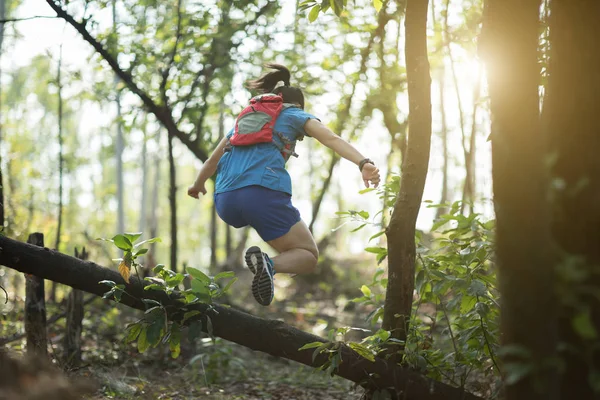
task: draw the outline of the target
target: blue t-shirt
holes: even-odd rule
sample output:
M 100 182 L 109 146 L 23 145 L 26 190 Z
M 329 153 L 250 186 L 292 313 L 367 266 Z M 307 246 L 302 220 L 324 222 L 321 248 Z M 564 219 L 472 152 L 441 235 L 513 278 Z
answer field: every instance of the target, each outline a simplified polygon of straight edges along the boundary
M 232 146 L 231 150 L 223 154 L 218 164 L 215 194 L 230 191 L 252 185 L 259 185 L 274 190 L 292 194 L 291 178 L 285 168 L 285 161 L 278 147 L 273 143 L 260 143 L 255 145 L 245 146 Z M 283 109 L 275 122 L 274 131 L 282 134 L 290 141 L 302 140 L 305 135 L 304 126 L 309 119 L 317 119 L 316 117 L 296 107 L 292 107 Z M 274 139 L 281 148 L 281 139 L 274 134 Z M 233 133 L 233 129 L 228 134 L 229 138 Z

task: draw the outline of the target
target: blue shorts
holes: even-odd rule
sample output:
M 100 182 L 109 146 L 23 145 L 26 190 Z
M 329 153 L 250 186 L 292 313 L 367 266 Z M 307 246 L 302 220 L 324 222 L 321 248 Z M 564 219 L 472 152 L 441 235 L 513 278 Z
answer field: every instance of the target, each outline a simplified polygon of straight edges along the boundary
M 299 211 L 291 204 L 291 195 L 284 192 L 272 190 L 258 185 L 253 185 L 234 190 L 215 194 L 216 210 L 221 219 L 228 224 L 236 228 L 240 228 L 248 225 L 255 229 L 264 241 L 270 241 L 283 236 L 290 230 L 292 226 L 301 220 Z

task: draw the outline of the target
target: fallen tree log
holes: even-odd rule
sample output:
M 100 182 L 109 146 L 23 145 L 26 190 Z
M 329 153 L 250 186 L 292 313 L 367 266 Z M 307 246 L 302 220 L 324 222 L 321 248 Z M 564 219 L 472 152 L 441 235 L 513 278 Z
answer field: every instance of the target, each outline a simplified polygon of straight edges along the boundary
M 214 311 L 210 314 L 214 335 L 249 348 L 314 367 L 322 366 L 326 360 L 325 355 L 317 356 L 313 363 L 312 350 L 298 350 L 306 344 L 319 341 L 327 342 L 322 338 L 305 332 L 277 320 L 262 319 L 228 307 L 213 304 Z M 103 280 L 110 280 L 119 283 L 125 283 L 121 276 L 115 271 L 98 265 L 90 261 L 85 261 L 45 248 L 41 248 L 4 237 L 0 237 L 0 264 L 16 270 L 61 283 L 100 296 L 107 292 L 107 287 L 98 283 Z M 476 400 L 481 398 L 462 390 L 434 380 L 404 367 L 392 364 L 383 359 L 377 358 L 372 362 L 362 357 L 348 347 L 342 346 L 342 361 L 334 374 L 364 386 L 375 388 L 393 388 L 403 399 L 410 400 Z M 158 291 L 144 291 L 145 282 L 141 282 L 135 277 L 131 277 L 130 284 L 126 284 L 126 291 L 132 296 L 122 296 L 121 303 L 140 310 L 146 310 L 146 305 L 140 300 L 143 298 L 156 300 L 164 305 L 179 306 L 178 300 Z M 202 304 L 193 306 L 201 312 L 207 312 L 207 306 Z

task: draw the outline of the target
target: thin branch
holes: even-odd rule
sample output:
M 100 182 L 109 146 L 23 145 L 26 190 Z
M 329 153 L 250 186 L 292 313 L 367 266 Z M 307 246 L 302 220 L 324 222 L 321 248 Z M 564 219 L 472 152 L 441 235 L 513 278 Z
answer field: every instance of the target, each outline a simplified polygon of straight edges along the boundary
M 173 66 L 177 52 L 178 45 L 181 37 L 181 0 L 177 0 L 177 21 L 176 36 L 174 45 L 171 53 L 169 62 L 167 66 L 162 73 L 162 81 L 160 85 L 160 89 L 161 95 L 163 99 L 163 103 L 166 107 L 169 104 L 168 99 L 166 92 L 166 87 L 172 66 Z
M 117 61 L 99 41 L 94 38 L 86 28 L 85 24 L 78 22 L 59 5 L 54 0 L 46 0 L 50 7 L 56 12 L 58 16 L 66 21 L 78 31 L 81 35 L 102 57 L 110 66 L 119 78 L 127 85 L 130 90 L 140 98 L 146 107 L 163 125 L 167 130 L 169 135 L 177 137 L 181 142 L 187 146 L 198 159 L 205 161 L 208 157 L 205 151 L 198 146 L 195 142 L 191 140 L 190 135 L 182 132 L 178 128 L 173 118 L 171 110 L 165 105 L 160 106 L 153 101 L 134 81 L 130 73 L 128 73 L 121 68 Z
M 502 376 L 502 371 L 499 367 L 496 361 L 494 353 L 489 341 L 485 327 L 484 328 L 483 318 L 480 314 L 479 317 L 480 321 L 480 325 L 482 329 L 485 342 L 490 354 L 490 357 L 495 367 L 500 375 Z M 477 296 L 477 302 L 479 302 L 479 296 Z
M 38 19 L 57 19 L 60 17 L 56 16 L 30 16 L 32 17 L 16 18 L 0 19 L 0 24 L 14 22 L 18 22 L 31 20 Z

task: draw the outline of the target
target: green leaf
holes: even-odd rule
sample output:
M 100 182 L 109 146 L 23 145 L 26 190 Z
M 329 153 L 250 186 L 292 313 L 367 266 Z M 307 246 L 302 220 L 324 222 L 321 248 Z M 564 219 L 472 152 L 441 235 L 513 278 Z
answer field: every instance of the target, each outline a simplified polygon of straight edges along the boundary
M 298 349 L 299 351 L 302 350 L 316 348 L 322 345 L 323 343 L 324 342 L 320 342 L 316 341 L 318 342 L 311 342 L 304 345 L 300 348 Z
M 153 268 L 153 272 L 156 274 L 160 273 L 165 267 L 165 265 L 163 264 L 158 264 Z
M 364 194 L 377 190 L 374 188 L 365 188 L 367 189 L 363 189 L 358 192 L 360 194 Z
M 115 235 L 112 239 L 115 245 L 120 249 L 125 251 L 129 251 L 132 250 L 133 246 L 131 242 L 128 238 L 123 235 L 119 234 L 120 235 Z
M 215 281 L 226 278 L 231 278 L 235 277 L 235 273 L 232 271 L 224 271 L 226 272 L 222 272 L 216 275 L 214 278 Z
M 365 285 L 362 285 L 360 289 L 363 294 L 367 297 L 371 297 L 372 293 L 370 288 Z
M 368 224 L 365 223 L 356 228 L 350 231 L 352 232 L 356 232 L 363 228 Z
M 103 280 L 98 283 L 100 284 L 104 284 L 112 288 L 116 286 L 116 283 L 114 281 L 108 280 Z
M 164 318 L 157 318 L 147 329 L 147 339 L 150 345 L 154 347 L 160 342 L 162 335 L 162 331 L 164 327 Z
M 382 0 L 373 0 L 373 4 L 377 12 L 379 12 L 381 9 L 383 4 Z
M 184 279 L 185 278 L 183 274 L 178 273 L 178 274 L 172 277 L 168 278 L 167 278 L 166 282 L 168 286 L 173 287 L 175 287 L 179 285 Z
M 371 240 L 383 235 L 384 233 L 385 235 L 385 230 L 383 230 L 375 234 L 369 238 L 369 241 L 371 241 Z
M 324 342 L 318 347 L 316 349 L 313 353 L 312 358 L 312 363 L 314 364 L 315 361 L 317 356 L 324 350 L 328 348 L 328 347 L 333 344 L 329 342 Z
M 353 342 L 351 342 L 347 345 L 362 357 L 372 362 L 374 362 L 375 361 L 374 354 L 365 346 L 359 343 Z
M 477 301 L 477 300 L 474 296 L 470 296 L 465 294 L 462 298 L 460 308 L 461 314 L 465 314 L 472 309 L 475 305 Z
M 592 322 L 590 312 L 589 310 L 585 310 L 578 313 L 572 320 L 572 326 L 582 338 L 590 340 L 596 339 L 597 336 L 597 332 Z
M 161 303 L 155 300 L 151 299 L 142 299 L 142 302 L 147 305 L 159 306 L 160 307 L 162 306 Z
M 485 318 L 489 312 L 490 311 L 490 307 L 485 303 L 479 302 L 475 305 L 476 312 L 483 318 Z
M 133 246 L 137 248 L 143 245 L 148 244 L 159 242 L 161 242 L 161 239 L 157 237 L 155 238 L 153 238 L 145 240 L 136 244 L 137 245 Z
M 379 254 L 387 253 L 387 249 L 382 247 L 369 247 L 365 248 L 365 251 L 370 253 Z
M 134 255 L 135 257 L 145 254 L 149 251 L 147 248 L 142 248 L 144 249 L 141 249 L 134 253 Z
M 143 327 L 140 331 L 137 342 L 138 351 L 143 354 L 150 346 L 150 344 L 147 339 L 147 328 Z
M 164 286 L 157 284 L 151 284 L 144 287 L 144 290 L 157 290 L 164 291 Z
M 191 286 L 192 292 L 193 292 L 197 295 L 208 295 L 209 293 L 209 289 L 207 284 L 198 280 L 192 280 L 191 282 Z
M 129 331 L 125 341 L 128 343 L 132 342 L 136 340 L 140 334 L 142 330 L 142 326 L 141 323 L 136 323 L 132 325 L 131 324 L 129 328 L 128 326 L 128 331 Z
M 171 327 L 171 334 L 169 340 L 169 346 L 171 353 L 172 358 L 176 359 L 180 355 L 181 347 L 180 348 L 181 334 L 180 327 L 177 323 L 173 323 Z
M 318 17 L 320 10 L 320 5 L 316 4 L 311 10 L 309 14 L 308 18 L 311 23 L 315 21 Z
M 201 314 L 201 312 L 197 310 L 193 310 L 185 313 L 183 318 L 182 321 L 182 325 L 186 321 L 192 317 L 196 316 Z
M 391 334 L 391 332 L 383 329 L 380 329 L 374 334 L 378 337 L 384 342 L 388 340 L 390 338 Z
M 342 15 L 341 14 L 343 10 L 343 0 L 330 0 L 330 5 L 334 12 L 338 17 Z
M 186 268 L 187 273 L 195 279 L 196 279 L 207 284 L 209 284 L 211 281 L 210 277 L 209 277 L 201 271 L 195 268 L 189 267 Z
M 225 293 L 231 288 L 231 287 L 238 279 L 237 277 L 233 277 L 235 278 L 231 279 L 223 289 L 222 292 Z
M 124 233 L 123 236 L 126 237 L 129 241 L 129 242 L 133 244 L 142 234 L 142 232 L 138 232 L 140 233 Z
M 473 280 L 470 285 L 469 290 L 469 292 L 476 296 L 485 296 L 487 293 L 487 288 L 484 282 L 483 282 L 479 280 Z
M 367 219 L 369 218 L 370 214 L 366 211 L 360 211 L 359 210 L 358 215 L 361 217 L 366 220 Z

